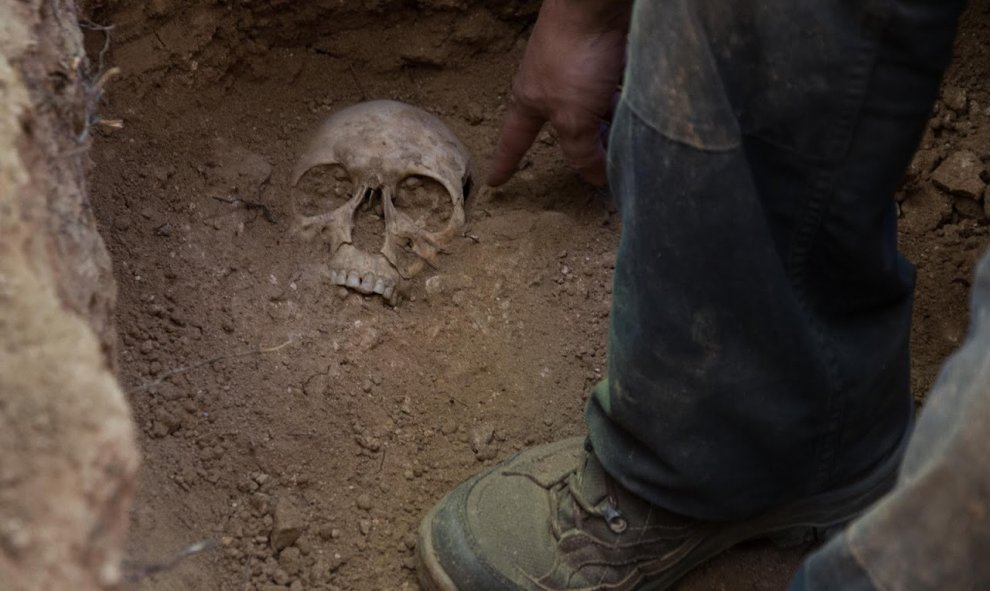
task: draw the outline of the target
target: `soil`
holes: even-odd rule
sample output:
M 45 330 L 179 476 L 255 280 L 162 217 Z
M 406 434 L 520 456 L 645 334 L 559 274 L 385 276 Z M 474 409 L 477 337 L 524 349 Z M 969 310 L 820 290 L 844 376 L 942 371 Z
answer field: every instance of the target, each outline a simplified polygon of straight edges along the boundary
M 582 433 L 583 401 L 605 368 L 611 274 L 620 225 L 607 196 L 586 186 L 567 170 L 550 133 L 543 133 L 517 177 L 502 190 L 476 191 L 468 198 L 468 226 L 434 268 L 414 278 L 397 307 L 335 287 L 326 277 L 326 244 L 293 235 L 294 206 L 288 178 L 312 131 L 332 111 L 367 98 L 392 98 L 416 104 L 443 118 L 483 165 L 497 132 L 506 92 L 536 8 L 531 2 L 502 3 L 500 9 L 461 1 L 361 3 L 362 9 L 327 1 L 288 7 L 286 2 L 203 3 L 119 2 L 93 8 L 93 20 L 114 25 L 107 60 L 125 73 L 111 88 L 103 116 L 123 120 L 123 128 L 97 138 L 90 181 L 94 209 L 113 257 L 119 289 L 120 373 L 139 427 L 144 461 L 129 553 L 138 574 L 148 574 L 192 542 L 211 540 L 210 549 L 140 581 L 140 589 L 415 589 L 414 531 L 423 513 L 462 479 L 526 446 Z M 967 195 L 940 166 L 962 150 L 990 158 L 990 91 L 985 78 L 990 21 L 985 1 L 972 6 L 959 38 L 958 56 L 913 168 L 901 192 L 901 248 L 919 269 L 911 387 L 920 402 L 944 359 L 965 336 L 971 270 L 990 236 L 981 195 Z M 751 544 L 709 564 L 682 585 L 682 589 L 782 589 L 807 548 L 784 551 Z M 103 32 L 87 33 L 93 53 L 103 47 Z

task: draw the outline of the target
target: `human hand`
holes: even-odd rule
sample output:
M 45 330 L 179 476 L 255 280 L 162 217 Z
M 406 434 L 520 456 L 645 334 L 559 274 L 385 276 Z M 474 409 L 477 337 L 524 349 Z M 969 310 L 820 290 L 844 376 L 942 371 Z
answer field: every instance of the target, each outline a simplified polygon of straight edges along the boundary
M 631 2 L 626 0 L 545 0 L 526 48 L 523 60 L 513 82 L 508 106 L 487 181 L 490 186 L 502 185 L 512 177 L 520 160 L 532 144 L 545 123 L 549 121 L 557 133 L 560 147 L 567 161 L 590 183 L 601 187 L 606 181 L 604 138 L 614 105 L 614 97 L 621 82 Z

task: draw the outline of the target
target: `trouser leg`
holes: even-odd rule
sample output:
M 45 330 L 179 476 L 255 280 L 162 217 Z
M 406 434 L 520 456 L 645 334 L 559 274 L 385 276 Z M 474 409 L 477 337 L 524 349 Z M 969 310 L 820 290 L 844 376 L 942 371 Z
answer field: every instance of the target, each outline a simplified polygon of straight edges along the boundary
M 773 506 L 856 481 L 901 447 L 909 425 L 912 405 L 907 380 L 913 268 L 897 254 L 893 194 L 921 134 L 949 55 L 962 2 L 889 0 L 845 2 L 641 0 L 634 9 L 626 83 L 610 137 L 609 178 L 624 221 L 615 273 L 608 379 L 596 388 L 587 410 L 589 438 L 604 466 L 628 489 L 665 508 L 702 519 L 741 519 Z
M 966 342 L 944 367 L 920 417 L 903 462 L 896 489 L 808 560 L 791 586 L 791 591 L 871 591 L 875 589 L 950 590 L 990 589 L 990 456 L 987 452 L 990 441 L 990 254 L 980 264 L 973 290 L 970 331 Z

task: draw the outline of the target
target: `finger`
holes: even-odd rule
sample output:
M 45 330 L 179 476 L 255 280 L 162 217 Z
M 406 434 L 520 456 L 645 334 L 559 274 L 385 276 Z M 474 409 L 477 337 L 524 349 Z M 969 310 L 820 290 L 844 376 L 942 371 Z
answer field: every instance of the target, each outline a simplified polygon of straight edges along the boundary
M 513 176 L 520 161 L 535 140 L 546 120 L 543 116 L 536 111 L 523 106 L 516 100 L 510 100 L 507 112 L 504 119 L 497 146 L 491 161 L 487 184 L 494 187 L 503 184 Z
M 579 119 L 563 120 L 555 123 L 560 147 L 567 161 L 585 180 L 594 185 L 600 187 L 606 185 L 606 153 L 602 141 L 603 120 L 593 117 L 583 117 Z

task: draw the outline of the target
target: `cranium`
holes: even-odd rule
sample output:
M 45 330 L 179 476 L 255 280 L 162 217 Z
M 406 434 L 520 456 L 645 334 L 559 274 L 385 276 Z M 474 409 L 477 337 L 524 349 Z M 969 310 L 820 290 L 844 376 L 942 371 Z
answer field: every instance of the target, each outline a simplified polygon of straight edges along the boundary
M 300 215 L 297 229 L 307 239 L 321 233 L 329 239 L 331 253 L 330 268 L 333 282 L 364 294 L 379 294 L 393 306 L 397 302 L 399 282 L 412 278 L 428 264 L 436 268 L 438 255 L 464 224 L 464 198 L 470 182 L 470 158 L 463 144 L 438 118 L 418 108 L 395 101 L 382 100 L 361 103 L 333 113 L 322 126 L 296 167 L 291 180 L 295 188 L 303 177 L 317 176 L 316 170 L 332 170 L 337 182 L 348 182 L 354 186 L 342 205 L 315 215 Z M 371 252 L 378 243 L 369 244 L 367 235 L 355 244 L 355 229 L 360 220 L 358 233 L 369 233 L 373 225 L 384 234 L 378 252 Z M 432 206 L 421 194 L 429 190 L 425 185 L 434 187 Z M 324 177 L 315 181 L 325 189 L 332 179 Z M 438 209 L 450 211 L 444 224 Z M 367 212 L 359 211 L 363 203 Z

